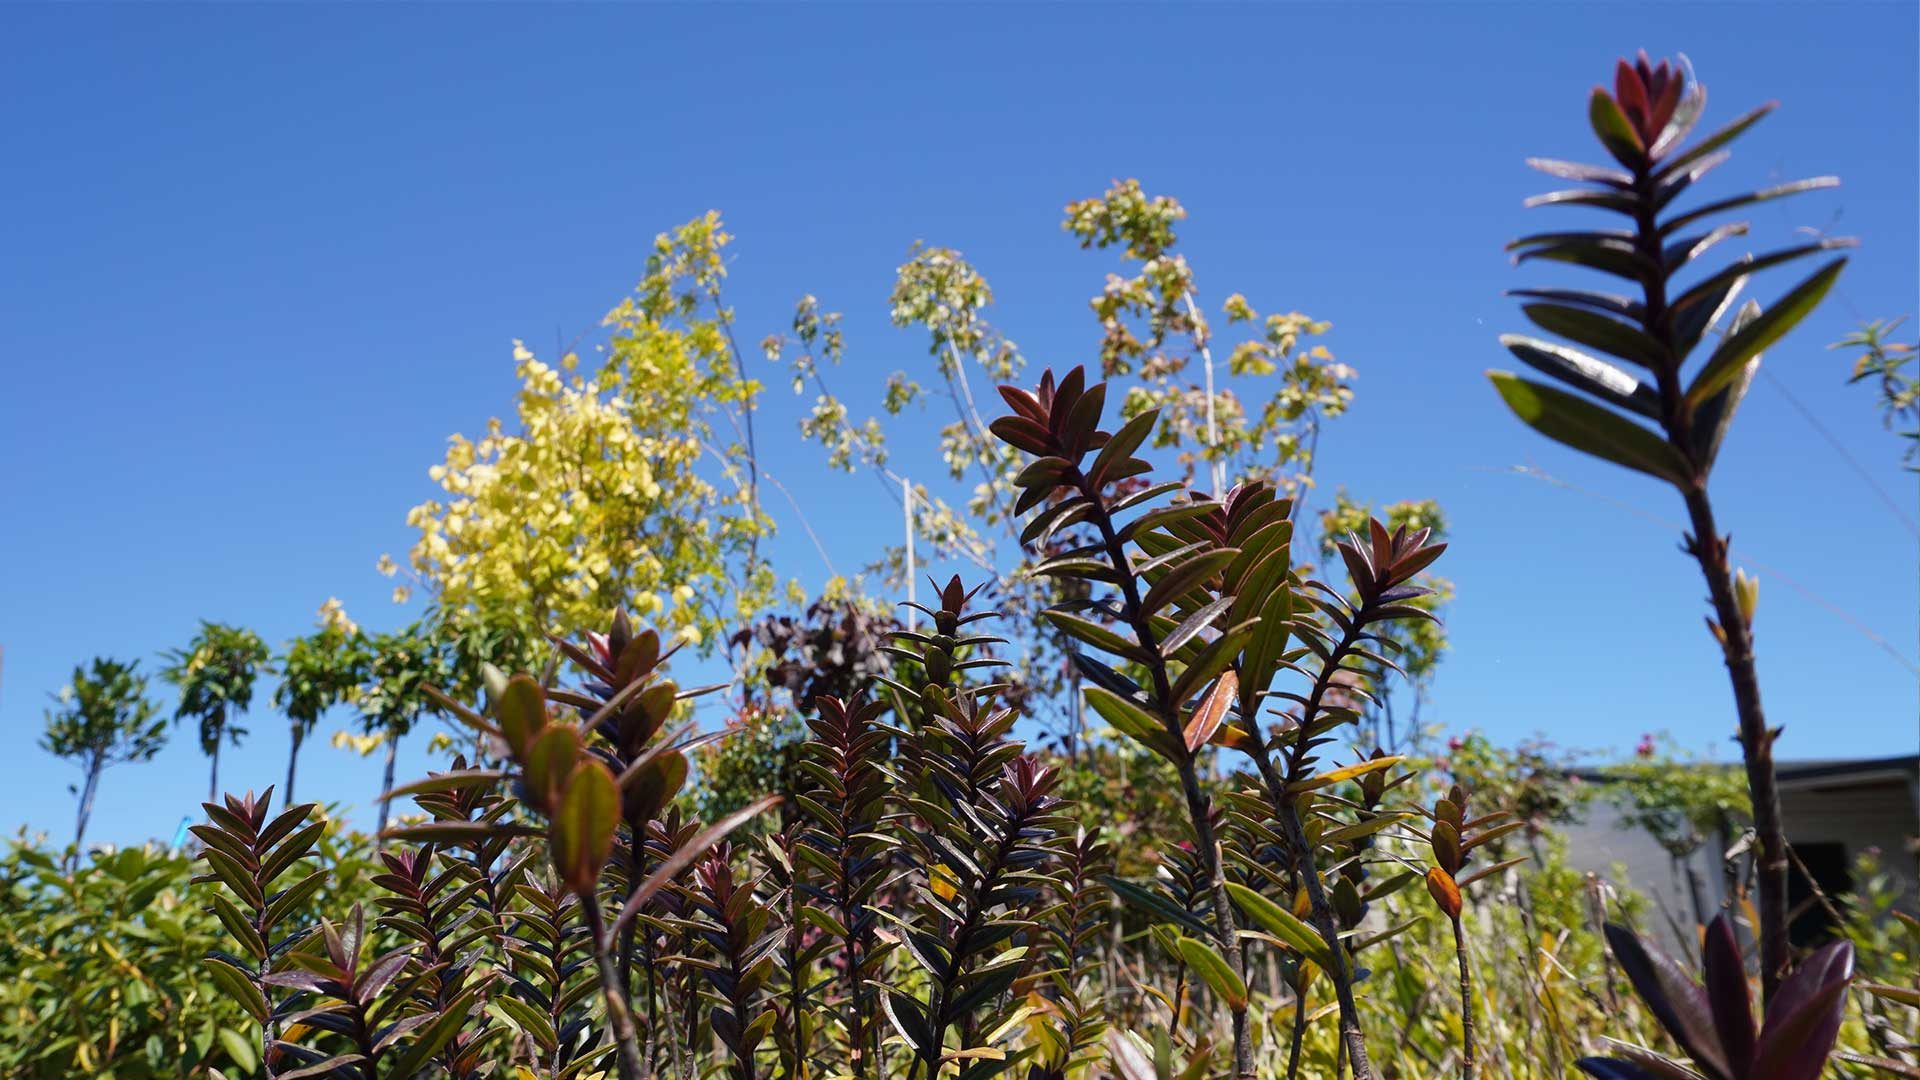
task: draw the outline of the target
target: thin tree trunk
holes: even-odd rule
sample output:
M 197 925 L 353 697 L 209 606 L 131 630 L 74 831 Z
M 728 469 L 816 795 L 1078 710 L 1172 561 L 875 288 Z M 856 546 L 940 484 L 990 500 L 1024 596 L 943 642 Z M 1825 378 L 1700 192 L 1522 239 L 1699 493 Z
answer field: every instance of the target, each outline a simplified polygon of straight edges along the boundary
M 297 760 L 297 756 L 301 748 L 305 733 L 302 726 L 296 725 L 291 732 L 291 745 L 286 783 L 283 793 L 283 809 L 293 805 Z
M 389 733 L 387 745 L 379 820 L 376 838 L 386 831 L 392 799 L 386 794 L 393 789 L 397 751 L 398 735 Z
M 83 839 L 90 817 L 99 779 L 103 766 L 97 757 L 90 760 L 79 803 L 76 824 L 76 833 L 72 856 L 72 868 L 77 869 L 83 852 Z
M 216 734 L 210 757 L 211 764 L 208 802 L 213 803 L 218 802 L 218 775 L 220 751 L 220 740 Z

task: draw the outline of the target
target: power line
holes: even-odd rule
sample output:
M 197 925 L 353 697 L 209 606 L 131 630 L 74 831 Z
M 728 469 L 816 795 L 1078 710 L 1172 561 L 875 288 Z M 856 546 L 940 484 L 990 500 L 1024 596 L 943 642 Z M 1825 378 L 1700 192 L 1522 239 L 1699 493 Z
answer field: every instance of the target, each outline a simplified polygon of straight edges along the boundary
M 1744 563 L 1778 580 L 1813 603 L 1837 617 L 1878 646 L 1910 673 L 1920 677 L 1920 665 L 1899 651 L 1886 639 L 1848 611 L 1774 567 L 1753 559 L 1738 548 L 1730 548 L 1730 554 L 1739 556 Z M 1533 479 L 1606 503 L 1614 508 L 1677 532 L 1684 532 L 1684 526 L 1645 509 L 1599 493 L 1582 488 L 1531 465 L 1517 465 L 1501 470 L 1484 470 Z
M 1885 491 L 1869 472 L 1819 420 L 1808 408 L 1804 406 L 1766 366 L 1762 365 L 1761 374 L 1793 407 L 1799 414 L 1847 464 L 1858 477 L 1865 483 L 1911 535 L 1920 540 L 1920 529 L 1897 502 Z

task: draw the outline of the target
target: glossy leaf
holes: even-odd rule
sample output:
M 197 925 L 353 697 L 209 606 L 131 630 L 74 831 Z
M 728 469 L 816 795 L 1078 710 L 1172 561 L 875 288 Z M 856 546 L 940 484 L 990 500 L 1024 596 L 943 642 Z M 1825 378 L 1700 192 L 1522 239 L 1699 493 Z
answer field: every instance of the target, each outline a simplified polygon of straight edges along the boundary
M 1178 950 L 1183 960 L 1196 971 L 1209 987 L 1233 1008 L 1240 1009 L 1247 1005 L 1248 992 L 1244 981 L 1210 943 L 1190 937 L 1180 937 L 1177 942 Z
M 1656 180 L 1673 175 L 1694 162 L 1712 154 L 1738 137 L 1777 107 L 1777 103 L 1770 102 L 1753 110 L 1696 143 L 1686 151 L 1665 162 L 1654 174 Z
M 1193 555 L 1172 568 L 1149 589 L 1142 601 L 1142 611 L 1149 615 L 1156 613 L 1224 571 L 1238 554 L 1237 548 L 1218 548 Z
M 1701 405 L 1695 412 L 1691 432 L 1693 456 L 1703 470 L 1711 469 L 1737 410 L 1762 364 L 1762 357 L 1756 354 L 1745 363 L 1735 377 Z M 1729 328 L 1736 333 L 1760 314 L 1757 302 L 1748 301 Z
M 1225 670 L 1190 718 L 1183 732 L 1185 744 L 1189 753 L 1193 753 L 1209 743 L 1225 719 L 1236 698 L 1238 690 L 1238 677 L 1232 669 Z
M 1119 731 L 1172 761 L 1181 760 L 1180 748 L 1169 733 L 1164 723 L 1139 704 L 1099 686 L 1087 686 L 1084 692 L 1088 702 L 1099 716 Z
M 1652 371 L 1662 371 L 1671 364 L 1663 346 L 1637 327 L 1585 309 L 1550 303 L 1535 303 L 1521 306 L 1523 313 L 1541 328 L 1611 355 L 1632 361 Z
M 1500 342 L 1518 358 L 1536 369 L 1609 403 L 1656 420 L 1659 414 L 1659 396 L 1654 386 L 1640 381 L 1625 371 L 1566 346 L 1520 335 L 1501 335 Z
M 1713 202 L 1671 218 L 1661 226 L 1662 234 L 1670 234 L 1687 225 L 1717 213 L 1747 205 L 1808 191 L 1840 187 L 1840 179 L 1835 176 L 1822 176 L 1774 186 Z
M 1588 454 L 1663 479 L 1683 489 L 1687 484 L 1685 464 L 1667 443 L 1651 431 L 1587 401 L 1545 385 L 1504 372 L 1489 371 L 1489 377 L 1514 413 L 1524 422 L 1550 438 Z
M 547 718 L 544 692 L 539 683 L 523 673 L 510 679 L 505 691 L 496 703 L 496 717 L 500 730 L 516 756 L 524 755 L 534 738 L 546 726 Z
M 1192 914 L 1176 905 L 1158 893 L 1115 876 L 1103 876 L 1100 880 L 1122 901 L 1154 917 L 1157 921 L 1183 927 L 1197 934 L 1206 935 L 1212 932 L 1210 927 Z
M 1650 1012 L 1684 1050 L 1698 1062 L 1724 1076 L 1728 1067 L 1719 1048 L 1712 1017 L 1704 990 L 1692 977 L 1661 950 L 1649 947 L 1640 937 L 1614 924 L 1606 924 L 1605 933 L 1612 952 Z
M 1767 309 L 1721 343 L 1694 379 L 1686 393 L 1688 405 L 1697 408 L 1735 379 L 1746 363 L 1782 337 L 1811 312 L 1831 287 L 1848 260 L 1843 257 L 1834 260 L 1800 283 L 1772 307 Z
M 1753 1068 L 1757 1036 L 1752 1010 L 1752 1003 L 1742 955 L 1733 931 L 1732 921 L 1723 914 L 1715 919 L 1705 928 L 1703 938 L 1703 962 L 1706 992 L 1719 1046 L 1735 1076 L 1748 1076 Z
M 562 878 L 573 891 L 588 899 L 610 853 L 619 819 L 618 795 L 611 772 L 600 761 L 591 759 L 580 763 L 566 783 L 552 821 L 553 861 Z
M 1462 898 L 1460 888 L 1451 875 L 1441 867 L 1436 866 L 1428 869 L 1425 876 L 1425 881 L 1430 895 L 1442 912 L 1450 919 L 1458 919 L 1462 910 Z M 1436 827 L 1445 827 L 1444 823 Z
M 1315 929 L 1262 894 L 1239 883 L 1228 881 L 1225 886 L 1236 906 L 1294 951 L 1312 961 L 1324 971 L 1335 971 L 1331 954 L 1325 941 Z
M 1589 98 L 1589 120 L 1595 134 L 1613 157 L 1628 168 L 1636 168 L 1645 158 L 1645 147 L 1615 100 L 1603 89 L 1596 87 Z

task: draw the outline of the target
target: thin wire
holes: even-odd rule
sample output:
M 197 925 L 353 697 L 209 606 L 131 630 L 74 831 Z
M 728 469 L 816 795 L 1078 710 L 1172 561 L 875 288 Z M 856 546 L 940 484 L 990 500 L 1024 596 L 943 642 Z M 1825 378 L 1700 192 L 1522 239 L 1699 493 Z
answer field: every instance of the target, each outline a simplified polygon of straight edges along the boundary
M 1868 486 L 1912 535 L 1920 539 L 1920 528 L 1859 462 L 1763 363 L 1761 373 L 1773 387 L 1783 395 L 1808 424 L 1814 428 L 1830 446 Z M 1844 207 L 1835 211 L 1825 227 L 1793 226 L 1784 202 L 1776 202 L 1772 210 L 1790 229 L 1823 240 L 1830 238 L 1844 211 Z M 1855 304 L 1843 285 L 1836 285 L 1832 291 L 1856 325 L 1867 322 L 1859 307 Z M 1777 182 L 1782 174 L 1775 168 L 1773 177 Z
M 1848 611 L 1774 567 L 1753 559 L 1738 548 L 1730 548 L 1730 553 L 1739 556 L 1744 563 L 1779 580 L 1788 587 L 1840 619 L 1877 645 L 1910 673 L 1920 677 L 1920 665 L 1900 652 L 1883 637 Z M 1560 488 L 1598 500 L 1640 518 L 1678 532 L 1685 531 L 1685 526 L 1644 509 L 1570 483 L 1531 465 L 1518 465 L 1503 469 L 1477 469 L 1538 480 Z
M 1910 534 L 1920 540 L 1920 529 L 1897 502 L 1884 490 L 1868 471 L 1788 389 L 1763 363 L 1759 372 L 1793 407 L 1800 415 L 1830 446 L 1874 493 Z

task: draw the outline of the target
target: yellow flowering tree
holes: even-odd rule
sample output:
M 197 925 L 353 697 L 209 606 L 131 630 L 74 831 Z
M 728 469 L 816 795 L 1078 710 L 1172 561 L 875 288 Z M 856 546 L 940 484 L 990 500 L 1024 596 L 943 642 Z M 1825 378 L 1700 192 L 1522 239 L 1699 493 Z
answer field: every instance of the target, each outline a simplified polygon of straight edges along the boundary
M 519 385 L 512 424 L 494 418 L 478 438 L 453 435 L 444 461 L 429 471 L 442 494 L 413 508 L 407 520 L 419 535 L 408 557 L 413 579 L 431 596 L 437 625 L 463 639 L 490 635 L 488 647 L 501 667 L 535 667 L 547 632 L 571 633 L 598 626 L 618 606 L 705 650 L 769 602 L 776 583 L 758 547 L 772 524 L 760 509 L 752 430 L 753 404 L 762 386 L 744 375 L 721 288 L 728 235 L 713 212 L 657 239 L 640 286 L 605 317 L 606 336 L 589 364 L 571 350 L 549 363 L 517 341 L 513 353 Z M 396 574 L 398 564 L 383 556 L 381 570 Z M 401 585 L 395 599 L 407 600 L 413 589 Z

